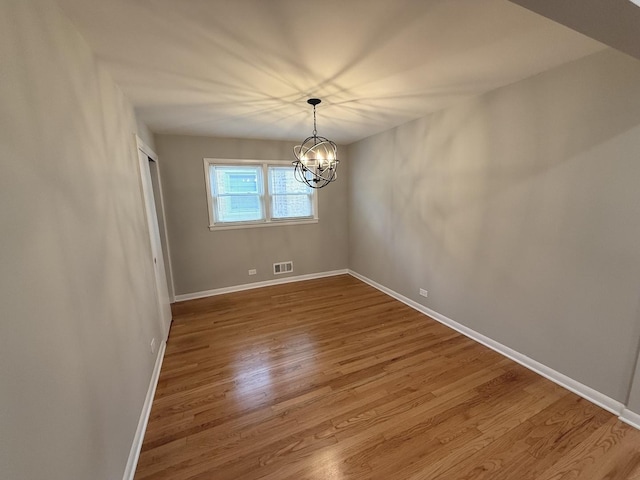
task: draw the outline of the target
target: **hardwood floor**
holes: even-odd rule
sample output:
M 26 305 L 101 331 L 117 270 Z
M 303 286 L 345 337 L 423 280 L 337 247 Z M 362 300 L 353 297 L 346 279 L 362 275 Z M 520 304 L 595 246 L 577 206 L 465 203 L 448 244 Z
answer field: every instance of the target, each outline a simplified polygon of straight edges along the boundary
M 640 479 L 640 432 L 618 421 L 613 415 L 410 308 L 350 276 L 339 276 L 189 301 L 174 305 L 174 321 L 135 479 L 293 480 L 312 479 L 374 479 L 397 480 L 439 479 L 544 480 L 573 479 Z

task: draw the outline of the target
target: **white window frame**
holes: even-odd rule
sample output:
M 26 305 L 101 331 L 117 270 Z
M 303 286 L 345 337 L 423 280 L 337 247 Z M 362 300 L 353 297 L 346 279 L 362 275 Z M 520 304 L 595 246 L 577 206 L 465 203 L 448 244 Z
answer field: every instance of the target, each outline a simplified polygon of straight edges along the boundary
M 292 162 L 284 160 L 251 160 L 204 158 L 204 172 L 207 200 L 209 223 L 209 231 L 264 227 L 309 224 L 318 223 L 318 194 L 317 189 L 312 189 L 311 195 L 312 203 L 312 216 L 301 218 L 287 218 L 281 219 L 271 218 L 271 195 L 268 173 L 268 166 L 289 166 L 293 169 Z M 215 222 L 215 199 L 211 188 L 210 171 L 213 165 L 220 166 L 262 166 L 263 193 L 260 197 L 265 218 L 257 221 L 229 222 Z

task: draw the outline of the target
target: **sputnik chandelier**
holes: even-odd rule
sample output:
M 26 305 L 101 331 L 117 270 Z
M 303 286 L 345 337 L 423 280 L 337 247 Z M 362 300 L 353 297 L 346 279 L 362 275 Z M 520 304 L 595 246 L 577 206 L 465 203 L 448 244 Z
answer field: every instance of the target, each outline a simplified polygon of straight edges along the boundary
M 295 178 L 299 181 L 313 188 L 322 188 L 337 179 L 337 169 L 339 162 L 337 158 L 337 147 L 335 143 L 322 136 L 317 136 L 316 115 L 316 107 L 322 100 L 315 98 L 311 98 L 306 102 L 313 106 L 313 113 L 314 127 L 312 136 L 306 138 L 301 145 L 294 146 L 294 154 L 297 160 L 293 161 Z

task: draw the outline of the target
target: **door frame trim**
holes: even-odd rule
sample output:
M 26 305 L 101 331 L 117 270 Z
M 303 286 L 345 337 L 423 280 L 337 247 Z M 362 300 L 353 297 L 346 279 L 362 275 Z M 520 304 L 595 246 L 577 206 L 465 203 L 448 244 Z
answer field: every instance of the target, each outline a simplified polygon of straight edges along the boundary
M 165 267 L 167 271 L 169 279 L 169 296 L 171 303 L 175 303 L 175 285 L 173 276 L 171 252 L 166 220 L 165 207 L 161 174 L 158 167 L 159 201 L 162 211 L 158 213 L 162 217 L 163 223 L 163 228 L 166 241 L 166 251 L 167 261 Z M 137 150 L 141 151 L 159 165 L 158 155 L 136 134 L 135 136 L 137 148 Z

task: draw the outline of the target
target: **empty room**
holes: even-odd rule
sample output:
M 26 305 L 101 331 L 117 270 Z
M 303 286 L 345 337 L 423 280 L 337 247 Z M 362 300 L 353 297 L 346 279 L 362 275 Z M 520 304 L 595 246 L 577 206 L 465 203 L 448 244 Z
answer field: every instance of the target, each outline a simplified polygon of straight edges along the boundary
M 640 0 L 0 0 L 0 474 L 2 480 L 567 480 L 640 480 Z

